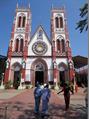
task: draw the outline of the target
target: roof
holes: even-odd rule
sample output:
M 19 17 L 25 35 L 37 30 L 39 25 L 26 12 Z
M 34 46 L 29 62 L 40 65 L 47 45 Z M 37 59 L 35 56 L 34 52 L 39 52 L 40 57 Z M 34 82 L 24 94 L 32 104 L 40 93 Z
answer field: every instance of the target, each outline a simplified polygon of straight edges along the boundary
M 0 59 L 8 58 L 6 56 L 0 55 Z
M 77 55 L 79 56 L 76 56 L 72 57 L 74 63 L 74 67 L 77 68 L 83 67 L 87 65 L 88 65 L 88 58 L 83 56 Z

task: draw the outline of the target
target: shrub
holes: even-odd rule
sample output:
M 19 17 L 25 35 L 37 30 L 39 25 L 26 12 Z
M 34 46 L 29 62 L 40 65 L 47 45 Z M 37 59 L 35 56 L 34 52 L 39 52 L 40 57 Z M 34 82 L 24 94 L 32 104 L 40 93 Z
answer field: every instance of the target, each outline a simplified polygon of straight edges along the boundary
M 5 89 L 10 89 L 12 84 L 11 80 L 10 80 L 6 82 L 5 85 Z

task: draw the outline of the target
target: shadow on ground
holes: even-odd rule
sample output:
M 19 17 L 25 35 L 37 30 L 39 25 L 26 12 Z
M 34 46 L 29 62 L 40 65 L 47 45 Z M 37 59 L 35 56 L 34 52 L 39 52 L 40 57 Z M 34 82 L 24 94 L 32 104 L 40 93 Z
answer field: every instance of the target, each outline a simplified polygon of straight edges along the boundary
M 87 119 L 87 110 L 84 106 L 80 105 L 70 105 L 70 109 L 67 111 L 66 112 L 63 105 L 50 104 L 49 107 L 49 116 L 47 117 L 48 116 L 44 117 L 41 117 L 41 115 L 35 115 L 33 109 L 34 111 L 34 104 L 28 103 L 14 102 L 16 103 L 12 102 L 7 102 L 0 104 L 0 119 L 76 119 L 74 118 L 79 119 Z

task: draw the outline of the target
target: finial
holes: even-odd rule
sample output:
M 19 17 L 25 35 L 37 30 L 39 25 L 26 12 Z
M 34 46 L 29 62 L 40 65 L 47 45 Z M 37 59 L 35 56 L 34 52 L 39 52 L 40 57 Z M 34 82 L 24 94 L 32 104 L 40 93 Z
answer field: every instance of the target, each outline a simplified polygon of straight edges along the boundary
M 65 5 L 63 5 L 64 11 L 66 9 Z
M 16 8 L 18 8 L 18 4 L 17 2 Z
M 53 3 L 51 7 L 53 10 Z
M 30 7 L 30 1 L 29 3 L 29 9 Z

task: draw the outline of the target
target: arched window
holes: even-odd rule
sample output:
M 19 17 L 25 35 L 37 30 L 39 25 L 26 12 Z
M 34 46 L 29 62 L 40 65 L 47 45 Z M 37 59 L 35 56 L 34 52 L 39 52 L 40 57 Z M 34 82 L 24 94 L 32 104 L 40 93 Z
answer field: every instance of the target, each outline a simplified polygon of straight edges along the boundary
M 61 40 L 57 39 L 57 51 L 60 51 L 60 41 Z
M 16 43 L 15 50 L 17 53 L 19 49 L 19 39 L 16 39 Z
M 65 52 L 65 42 L 62 38 L 61 45 L 62 43 L 62 52 Z
M 23 18 L 22 27 L 25 27 L 25 23 L 26 17 L 24 16 Z
M 20 51 L 23 52 L 23 39 L 21 39 L 20 42 Z
M 59 28 L 59 18 L 57 17 L 56 16 L 55 21 L 56 28 Z
M 58 18 L 60 19 L 60 28 L 63 28 L 63 18 L 62 17 Z
M 21 23 L 22 19 L 20 15 L 18 18 L 18 27 L 21 27 Z

